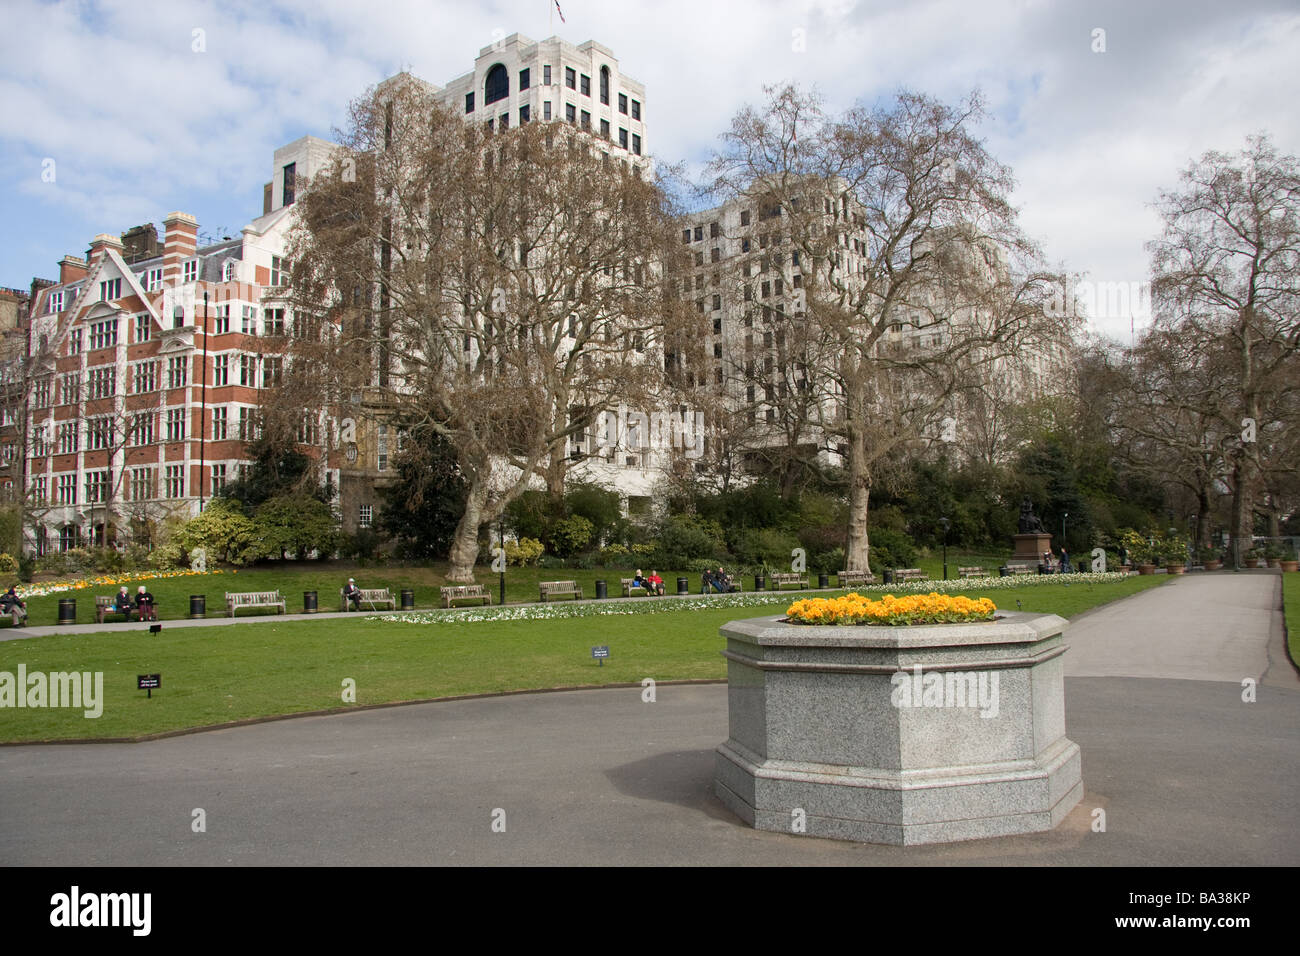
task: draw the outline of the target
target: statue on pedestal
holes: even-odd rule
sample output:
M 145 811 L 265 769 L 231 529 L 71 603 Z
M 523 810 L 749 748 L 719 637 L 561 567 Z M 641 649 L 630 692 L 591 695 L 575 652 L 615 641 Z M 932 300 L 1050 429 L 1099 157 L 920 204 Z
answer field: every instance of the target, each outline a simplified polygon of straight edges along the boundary
M 1027 496 L 1022 502 L 1019 520 L 1019 534 L 1047 534 L 1040 518 L 1034 514 L 1031 500 Z

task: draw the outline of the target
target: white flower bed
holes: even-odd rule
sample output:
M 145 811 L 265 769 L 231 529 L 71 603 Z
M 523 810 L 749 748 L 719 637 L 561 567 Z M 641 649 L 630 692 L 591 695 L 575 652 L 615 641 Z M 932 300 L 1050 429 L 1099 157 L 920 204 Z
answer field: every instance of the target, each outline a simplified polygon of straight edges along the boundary
M 808 591 L 764 592 L 744 594 L 723 594 L 682 598 L 666 597 L 653 600 L 612 599 L 593 602 L 547 603 L 425 611 L 395 615 L 367 616 L 364 620 L 415 624 L 451 624 L 484 621 L 525 621 L 620 615 L 648 614 L 714 608 L 743 608 L 787 604 L 804 596 L 811 596 Z M 836 592 L 868 594 L 963 593 L 1062 584 L 1115 582 L 1129 577 L 1123 573 L 1108 572 L 1103 574 L 1083 573 L 976 578 L 944 581 L 913 581 L 900 584 L 863 586 L 850 589 L 831 589 Z M 815 591 L 818 596 L 831 592 Z

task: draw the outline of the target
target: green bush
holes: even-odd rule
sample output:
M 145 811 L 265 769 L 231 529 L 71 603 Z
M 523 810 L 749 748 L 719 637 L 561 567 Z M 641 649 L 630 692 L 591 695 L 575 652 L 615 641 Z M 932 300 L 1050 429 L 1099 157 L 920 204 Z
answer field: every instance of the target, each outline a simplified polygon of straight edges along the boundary
M 681 561 L 662 561 L 667 566 L 677 567 L 697 558 L 711 558 L 726 553 L 726 549 L 721 528 L 716 521 L 696 518 L 692 516 L 678 516 L 665 519 L 658 528 L 656 554 L 680 556 Z
M 36 559 L 36 570 L 41 573 L 63 574 L 67 573 L 67 563 L 62 552 L 49 552 Z
M 508 565 L 524 566 L 537 565 L 544 552 L 543 544 L 538 540 L 526 537 L 522 537 L 515 541 L 506 541 L 504 549 Z
M 824 572 L 830 574 L 835 574 L 845 569 L 845 552 L 843 548 L 836 548 L 818 553 L 809 558 L 809 571 Z
M 732 550 L 737 559 L 748 564 L 784 569 L 788 568 L 792 559 L 792 551 L 799 546 L 799 540 L 792 534 L 772 528 L 747 530 L 736 537 Z
M 254 521 L 245 516 L 238 502 L 220 497 L 211 500 L 203 512 L 188 521 L 173 534 L 172 541 L 185 551 L 193 553 L 197 548 L 203 548 L 209 562 L 223 562 L 241 566 L 257 559 L 262 554 L 258 527 Z
M 156 548 L 150 552 L 148 560 L 149 566 L 157 570 L 173 570 L 183 567 L 184 552 L 178 544 L 172 542 Z
M 264 557 L 279 558 L 295 554 L 302 559 L 314 550 L 325 556 L 334 553 L 338 542 L 338 520 L 330 506 L 314 497 L 292 496 L 280 496 L 269 499 L 259 506 L 254 517 L 259 553 Z
M 93 570 L 95 566 L 95 556 L 88 550 L 84 548 L 72 548 L 62 553 L 65 572 L 76 574 Z
M 19 571 L 19 562 L 14 557 L 7 553 L 0 553 L 0 576 L 9 576 L 16 575 Z
M 581 550 L 591 541 L 593 533 L 593 524 L 586 518 L 579 515 L 573 515 L 555 522 L 551 528 L 549 541 L 551 549 L 557 556 L 567 558 Z
M 900 531 L 887 528 L 875 528 L 869 532 L 870 563 L 873 570 L 878 569 L 914 566 L 917 555 L 915 546 L 909 537 Z

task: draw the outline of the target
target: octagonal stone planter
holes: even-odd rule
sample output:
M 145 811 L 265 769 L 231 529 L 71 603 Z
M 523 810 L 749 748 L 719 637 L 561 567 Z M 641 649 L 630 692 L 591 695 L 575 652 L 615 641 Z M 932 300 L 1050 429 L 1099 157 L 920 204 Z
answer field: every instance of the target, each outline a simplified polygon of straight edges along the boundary
M 793 626 L 774 616 L 735 621 L 720 628 L 727 641 L 729 738 L 716 752 L 715 793 L 730 808 L 754 828 L 856 841 L 903 845 L 948 842 L 1048 830 L 1058 825 L 1083 796 L 1080 748 L 1066 737 L 1063 698 L 1064 619 L 1054 616 L 1000 611 L 993 622 L 906 627 Z

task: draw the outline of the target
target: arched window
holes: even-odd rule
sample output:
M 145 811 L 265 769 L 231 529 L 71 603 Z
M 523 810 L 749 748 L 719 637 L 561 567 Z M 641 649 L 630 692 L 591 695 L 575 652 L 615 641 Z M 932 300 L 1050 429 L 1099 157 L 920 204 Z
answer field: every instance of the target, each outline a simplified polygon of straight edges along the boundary
M 486 75 L 484 95 L 484 103 L 489 104 L 507 98 L 509 94 L 509 79 L 507 69 L 501 64 L 496 64 L 488 70 Z
M 600 102 L 605 105 L 609 105 L 610 101 L 610 69 L 606 66 L 602 66 L 600 71 L 599 84 Z

